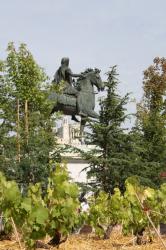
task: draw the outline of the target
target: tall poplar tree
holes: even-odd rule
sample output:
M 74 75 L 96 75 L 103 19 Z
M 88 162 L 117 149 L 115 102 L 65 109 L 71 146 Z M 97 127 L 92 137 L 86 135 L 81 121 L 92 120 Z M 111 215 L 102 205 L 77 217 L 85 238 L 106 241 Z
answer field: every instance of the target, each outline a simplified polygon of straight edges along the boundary
M 18 181 L 26 185 L 31 182 L 34 183 L 38 181 L 44 181 L 48 175 L 49 169 L 49 155 L 54 149 L 56 152 L 56 146 L 55 135 L 52 128 L 55 126 L 55 116 L 50 118 L 50 104 L 47 97 L 48 87 L 48 78 L 42 68 L 37 64 L 29 50 L 27 48 L 25 44 L 21 44 L 17 50 L 13 43 L 9 43 L 7 50 L 7 57 L 3 64 L 1 79 L 2 90 L 0 98 L 3 100 L 1 110 L 1 122 L 0 133 L 3 133 L 3 139 L 1 143 L 1 156 L 3 160 L 0 169 L 3 170 L 10 179 L 14 178 Z

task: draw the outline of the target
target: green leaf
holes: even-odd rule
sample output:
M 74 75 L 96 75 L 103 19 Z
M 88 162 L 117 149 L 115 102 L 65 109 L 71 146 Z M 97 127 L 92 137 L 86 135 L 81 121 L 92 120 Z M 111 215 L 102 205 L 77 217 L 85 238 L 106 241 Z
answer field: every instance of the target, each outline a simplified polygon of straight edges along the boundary
M 21 208 L 25 209 L 26 212 L 30 212 L 32 208 L 32 206 L 31 199 L 29 198 L 24 198 L 21 204 Z
M 7 185 L 6 189 L 4 189 L 4 195 L 6 200 L 13 202 L 13 203 L 17 201 L 18 202 L 20 201 L 21 197 L 21 195 L 18 187 L 16 183 L 12 182 L 8 182 Z
M 40 206 L 41 207 L 35 206 L 37 207 L 32 208 L 32 212 L 30 216 L 32 220 L 33 218 L 37 223 L 41 224 L 45 224 L 46 220 L 47 222 L 48 216 L 48 209 L 44 207 Z

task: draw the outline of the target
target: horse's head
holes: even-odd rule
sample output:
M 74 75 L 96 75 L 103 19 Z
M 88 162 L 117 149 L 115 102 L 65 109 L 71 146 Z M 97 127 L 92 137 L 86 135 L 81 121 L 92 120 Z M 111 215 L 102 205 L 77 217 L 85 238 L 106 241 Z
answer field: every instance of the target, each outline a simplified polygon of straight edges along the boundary
M 104 82 L 103 84 L 102 80 L 100 76 L 100 70 L 98 69 L 88 69 L 83 73 L 84 77 L 85 77 L 89 79 L 92 85 L 95 85 L 97 87 L 98 91 L 100 91 L 104 90 Z

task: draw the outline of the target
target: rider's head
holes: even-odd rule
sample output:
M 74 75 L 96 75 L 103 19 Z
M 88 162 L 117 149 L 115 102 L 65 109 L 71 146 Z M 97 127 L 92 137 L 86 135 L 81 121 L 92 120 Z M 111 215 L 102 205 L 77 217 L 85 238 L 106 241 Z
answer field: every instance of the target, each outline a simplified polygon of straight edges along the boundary
M 69 58 L 65 57 L 63 59 L 62 57 L 61 64 L 61 65 L 68 66 L 69 66 Z

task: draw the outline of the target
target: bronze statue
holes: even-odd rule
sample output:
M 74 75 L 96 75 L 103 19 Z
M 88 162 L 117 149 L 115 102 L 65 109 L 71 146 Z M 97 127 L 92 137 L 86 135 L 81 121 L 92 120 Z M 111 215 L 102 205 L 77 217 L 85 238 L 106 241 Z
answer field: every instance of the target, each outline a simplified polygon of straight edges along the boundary
M 76 97 L 76 101 L 79 94 L 78 90 L 73 86 L 73 81 L 72 77 L 81 77 L 81 75 L 79 74 L 73 74 L 70 68 L 69 67 L 69 58 L 65 57 L 61 59 L 61 65 L 56 72 L 54 76 L 54 78 L 53 82 L 58 84 L 63 81 L 64 83 L 64 89 L 63 93 L 68 95 L 72 95 Z M 78 102 L 77 101 L 77 106 L 78 114 L 80 115 L 84 115 L 82 111 L 81 113 L 81 107 L 80 107 Z M 75 116 L 76 115 L 72 115 L 72 120 L 79 122 Z
M 98 118 L 98 114 L 94 111 L 95 105 L 95 98 L 94 85 L 100 91 L 104 89 L 104 85 L 101 79 L 100 75 L 100 71 L 97 69 L 87 69 L 82 73 L 78 75 L 72 73 L 69 67 L 69 58 L 63 58 L 61 62 L 61 66 L 56 72 L 54 78 L 54 83 L 58 84 L 62 81 L 64 81 L 64 88 L 62 94 L 57 94 L 56 92 L 52 92 L 49 98 L 55 101 L 56 103 L 51 112 L 51 114 L 58 111 L 62 111 L 66 115 L 71 115 L 73 120 L 78 121 L 74 115 L 81 115 L 80 137 L 82 138 L 84 128 L 88 117 L 94 118 Z M 72 77 L 76 77 L 78 78 L 77 82 L 73 85 Z

